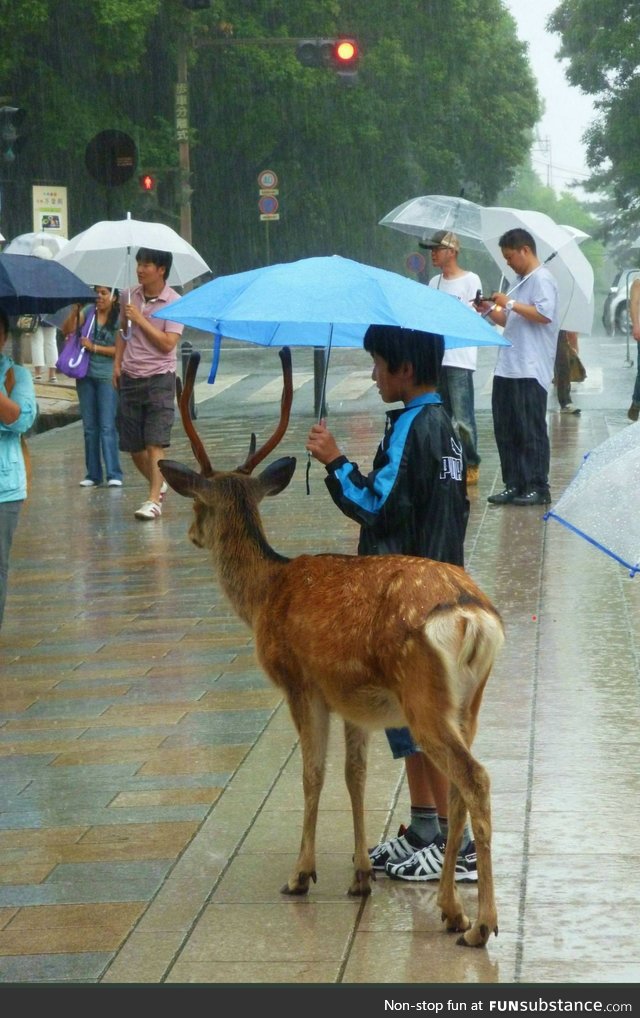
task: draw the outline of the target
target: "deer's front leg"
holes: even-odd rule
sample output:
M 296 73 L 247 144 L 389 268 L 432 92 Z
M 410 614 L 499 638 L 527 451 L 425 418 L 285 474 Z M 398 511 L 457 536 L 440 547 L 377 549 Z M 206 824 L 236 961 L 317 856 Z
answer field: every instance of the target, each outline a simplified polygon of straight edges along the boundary
M 302 895 L 308 892 L 310 880 L 316 881 L 315 856 L 315 842 L 319 801 L 324 780 L 329 728 L 329 713 L 323 701 L 306 690 L 295 693 L 288 698 L 292 717 L 300 736 L 303 773 L 304 811 L 302 836 L 298 859 L 286 885 L 281 888 L 281 893 L 292 895 Z
M 375 878 L 369 857 L 364 821 L 364 797 L 367 767 L 367 757 L 369 737 L 367 732 L 349 722 L 344 721 L 346 754 L 345 759 L 345 778 L 351 801 L 355 842 L 354 861 L 355 871 L 353 881 L 348 889 L 351 896 L 365 896 L 371 893 L 370 879 Z

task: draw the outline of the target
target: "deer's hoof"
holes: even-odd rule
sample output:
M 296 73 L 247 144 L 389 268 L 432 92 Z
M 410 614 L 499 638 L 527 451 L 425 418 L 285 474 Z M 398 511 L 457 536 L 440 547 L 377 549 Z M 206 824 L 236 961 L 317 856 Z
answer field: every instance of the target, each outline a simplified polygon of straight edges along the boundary
M 315 870 L 308 873 L 304 872 L 299 872 L 294 880 L 290 881 L 281 888 L 281 893 L 286 895 L 299 896 L 307 894 L 309 890 L 309 883 L 311 879 L 315 884 L 317 881 L 317 876 Z
M 356 897 L 365 897 L 371 894 L 370 880 L 375 878 L 373 871 L 368 871 L 356 870 L 354 879 L 348 891 L 348 895 Z
M 491 930 L 487 924 L 479 924 L 470 929 L 457 939 L 456 943 L 460 946 L 471 947 L 485 947 L 492 931 L 497 937 L 498 933 L 498 929 L 497 925 Z
M 462 911 L 450 917 L 446 912 L 442 912 L 441 917 L 442 921 L 446 924 L 446 931 L 452 933 L 462 933 L 469 930 L 471 926 L 471 921 Z

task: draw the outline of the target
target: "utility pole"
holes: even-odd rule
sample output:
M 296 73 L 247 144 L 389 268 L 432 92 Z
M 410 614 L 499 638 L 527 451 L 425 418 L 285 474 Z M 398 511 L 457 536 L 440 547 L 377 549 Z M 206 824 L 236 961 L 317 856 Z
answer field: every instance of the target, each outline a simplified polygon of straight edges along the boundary
M 178 45 L 176 94 L 175 99 L 175 117 L 176 133 L 179 149 L 179 180 L 178 184 L 180 211 L 180 234 L 188 243 L 192 243 L 191 199 L 192 193 L 190 163 L 189 128 L 188 67 L 188 46 L 189 30 L 186 26 L 181 29 Z

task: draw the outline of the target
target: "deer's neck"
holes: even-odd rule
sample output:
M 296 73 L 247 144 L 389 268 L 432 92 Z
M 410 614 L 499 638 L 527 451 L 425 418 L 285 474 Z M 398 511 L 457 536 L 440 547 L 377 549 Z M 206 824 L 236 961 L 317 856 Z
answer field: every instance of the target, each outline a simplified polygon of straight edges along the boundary
M 266 598 L 274 576 L 288 560 L 273 550 L 266 538 L 257 507 L 246 503 L 239 511 L 236 505 L 233 510 L 219 515 L 213 536 L 211 547 L 217 566 L 220 583 L 228 599 L 240 618 L 252 628 L 256 611 Z

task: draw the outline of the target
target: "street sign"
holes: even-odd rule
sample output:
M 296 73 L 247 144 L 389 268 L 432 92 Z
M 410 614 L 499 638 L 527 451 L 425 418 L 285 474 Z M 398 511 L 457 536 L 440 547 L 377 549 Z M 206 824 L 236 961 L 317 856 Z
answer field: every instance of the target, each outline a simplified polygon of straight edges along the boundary
M 137 148 L 135 143 L 129 135 L 117 130 L 105 130 L 94 136 L 87 145 L 85 151 L 85 165 L 90 175 L 98 182 L 108 187 L 121 186 L 129 180 L 135 171 L 137 163 Z
M 280 219 L 279 213 L 261 213 L 259 217 L 261 221 L 275 221 Z
M 258 206 L 261 213 L 270 214 L 276 213 L 278 211 L 279 205 L 278 199 L 272 195 L 265 195 L 259 198 Z
M 425 270 L 426 264 L 425 257 L 420 253 L 416 252 L 409 255 L 406 259 L 405 263 L 408 270 L 416 274 L 419 274 Z
M 258 181 L 259 187 L 271 190 L 277 187 L 278 183 L 278 178 L 276 173 L 271 170 L 267 169 L 260 172 L 258 176 Z

